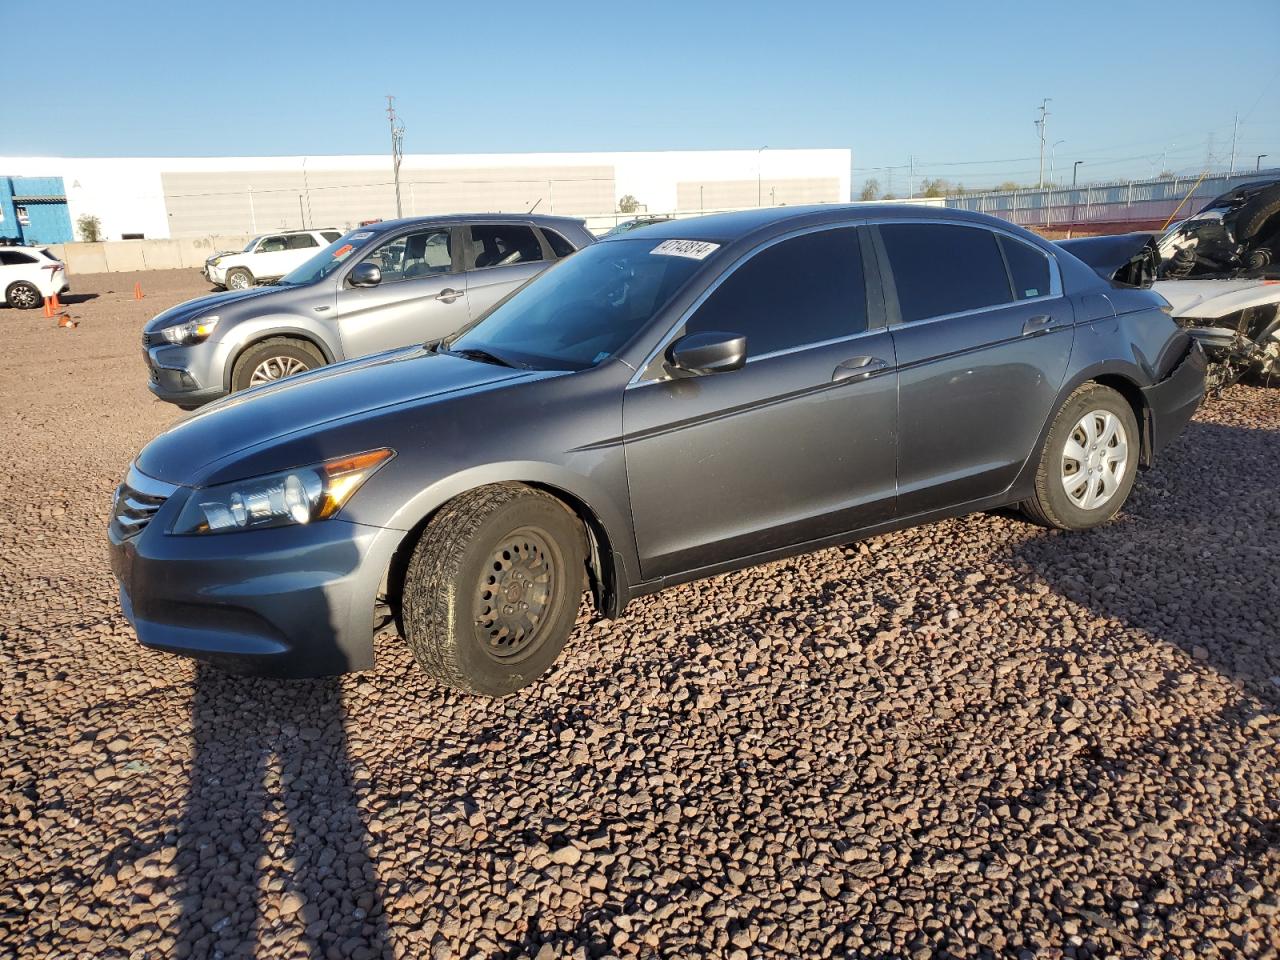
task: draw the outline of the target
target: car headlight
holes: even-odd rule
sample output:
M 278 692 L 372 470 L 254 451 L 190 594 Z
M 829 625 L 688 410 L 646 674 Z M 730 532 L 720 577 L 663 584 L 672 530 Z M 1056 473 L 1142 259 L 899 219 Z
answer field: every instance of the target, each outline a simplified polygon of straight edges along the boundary
M 326 519 L 335 515 L 373 473 L 394 456 L 394 450 L 383 448 L 359 454 L 332 459 L 319 464 L 196 490 L 192 492 L 172 531 L 176 534 L 211 534 L 303 524 Z
M 188 321 L 172 326 L 164 328 L 158 332 L 170 343 L 188 345 L 201 342 L 208 338 L 215 328 L 219 320 L 219 316 L 213 315 Z

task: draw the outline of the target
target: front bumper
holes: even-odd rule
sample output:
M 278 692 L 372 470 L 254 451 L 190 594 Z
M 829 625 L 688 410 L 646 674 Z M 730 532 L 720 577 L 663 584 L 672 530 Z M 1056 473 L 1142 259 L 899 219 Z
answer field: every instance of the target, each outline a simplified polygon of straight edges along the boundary
M 167 345 L 144 346 L 144 358 L 148 371 L 148 389 L 159 399 L 185 407 L 196 407 L 225 396 L 228 392 L 223 383 L 223 371 L 225 367 L 224 351 L 220 344 L 208 342 L 191 346 Z
M 129 535 L 114 517 L 108 531 L 111 568 L 119 583 L 121 606 L 143 646 L 206 661 L 239 673 L 294 678 L 334 675 L 371 667 L 376 597 L 393 551 L 404 533 L 333 519 L 308 525 L 215 535 L 173 536 L 165 533 L 193 491 L 189 488 L 174 489 L 139 533 Z M 124 491 L 149 481 L 131 469 Z
M 1181 362 L 1164 380 L 1142 390 L 1151 422 L 1151 450 L 1153 457 L 1157 454 L 1184 429 L 1205 397 L 1205 375 L 1208 363 L 1204 348 L 1194 339 Z

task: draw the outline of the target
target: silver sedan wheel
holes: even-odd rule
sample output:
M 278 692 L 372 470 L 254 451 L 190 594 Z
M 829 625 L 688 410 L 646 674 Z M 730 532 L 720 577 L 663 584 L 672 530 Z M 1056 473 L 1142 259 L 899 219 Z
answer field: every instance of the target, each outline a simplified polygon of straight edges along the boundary
M 253 387 L 275 381 L 289 376 L 307 371 L 309 367 L 302 361 L 292 357 L 281 356 L 270 357 L 263 361 L 254 369 L 250 379 L 249 386 Z
M 1128 467 L 1129 455 L 1126 432 L 1120 418 L 1107 410 L 1094 410 L 1082 417 L 1074 427 L 1064 447 L 1061 466 L 1061 482 L 1068 497 L 1075 506 L 1083 510 L 1095 510 L 1107 504 L 1120 488 Z

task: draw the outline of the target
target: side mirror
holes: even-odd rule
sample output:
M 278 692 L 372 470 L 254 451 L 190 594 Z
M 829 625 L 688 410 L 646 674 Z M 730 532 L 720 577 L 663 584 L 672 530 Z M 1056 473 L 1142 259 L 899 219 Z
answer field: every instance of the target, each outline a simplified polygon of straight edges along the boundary
M 382 277 L 381 269 L 375 264 L 367 261 L 356 264 L 349 276 L 348 280 L 352 287 L 374 287 L 380 284 Z
M 666 353 L 667 362 L 675 368 L 691 374 L 700 375 L 728 372 L 739 369 L 745 364 L 747 352 L 746 336 L 726 332 L 708 331 L 685 336 L 671 344 Z

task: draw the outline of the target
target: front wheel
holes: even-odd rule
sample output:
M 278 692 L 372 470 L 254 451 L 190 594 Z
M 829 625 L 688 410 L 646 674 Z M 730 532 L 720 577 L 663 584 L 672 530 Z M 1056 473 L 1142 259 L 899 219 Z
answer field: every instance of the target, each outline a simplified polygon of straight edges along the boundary
M 33 309 L 40 306 L 43 300 L 38 289 L 31 283 L 24 281 L 17 281 L 9 285 L 6 291 L 6 302 L 17 309 Z
M 1066 530 L 1082 530 L 1104 523 L 1117 513 L 1129 495 L 1135 481 L 1140 444 L 1138 422 L 1127 400 L 1113 389 L 1096 383 L 1085 383 L 1070 395 L 1059 411 L 1046 438 L 1036 475 L 1034 496 L 1022 505 L 1023 511 L 1037 523 Z
M 427 525 L 409 563 L 403 589 L 401 619 L 405 638 L 421 667 L 436 680 L 459 689 L 491 696 L 503 696 L 526 686 L 546 672 L 557 657 L 574 626 L 585 583 L 585 539 L 581 523 L 558 499 L 522 484 L 505 483 L 475 489 L 447 503 Z
M 247 289 L 255 283 L 253 275 L 248 270 L 241 268 L 231 270 L 227 275 L 226 280 L 226 289 L 231 290 L 242 290 Z
M 283 337 L 267 339 L 249 348 L 237 359 L 232 376 L 232 388 L 234 392 L 266 384 L 325 365 L 325 359 L 314 346 L 304 341 Z

